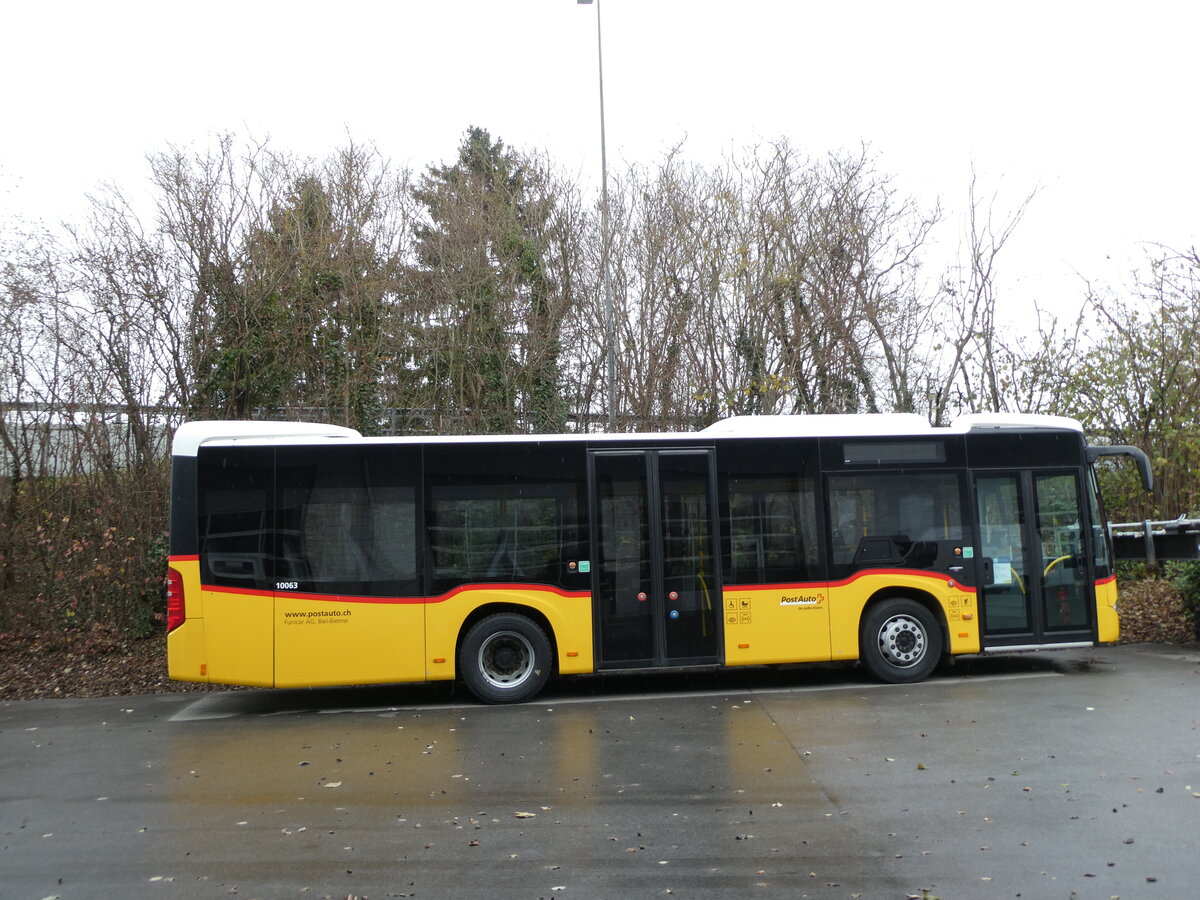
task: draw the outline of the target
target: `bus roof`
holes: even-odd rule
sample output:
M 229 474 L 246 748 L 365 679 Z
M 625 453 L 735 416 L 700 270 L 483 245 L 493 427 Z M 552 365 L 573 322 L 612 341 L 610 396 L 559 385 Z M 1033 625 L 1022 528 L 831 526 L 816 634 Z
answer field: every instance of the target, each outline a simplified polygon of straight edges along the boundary
M 1083 434 L 1082 426 L 1076 420 L 1058 416 L 984 413 L 959 416 L 948 426 L 935 427 L 917 413 L 892 414 L 846 414 L 735 416 L 723 419 L 698 432 L 415 436 L 364 438 L 360 432 L 345 427 L 315 423 L 235 420 L 186 422 L 177 429 L 172 447 L 173 456 L 195 456 L 202 444 L 230 445 L 235 444 L 307 444 L 332 442 L 445 443 L 624 441 L 680 441 L 705 436 L 714 438 L 928 436 L 999 431 L 1068 430 Z
M 172 445 L 172 456 L 195 456 L 200 445 L 210 443 L 230 443 L 248 440 L 256 442 L 277 442 L 289 439 L 298 439 L 303 443 L 325 438 L 361 439 L 362 435 L 358 431 L 340 426 L 298 422 L 226 420 L 222 421 L 196 421 L 183 423 L 177 430 Z
M 935 434 L 963 434 L 970 432 L 997 430 L 1071 430 L 1083 434 L 1082 426 L 1076 420 L 1058 416 L 1004 413 L 984 413 L 959 416 L 949 426 L 933 427 L 923 416 L 913 413 L 889 414 L 844 414 L 735 416 L 720 420 L 700 433 L 734 436 L 817 436 L 823 437 L 916 436 Z

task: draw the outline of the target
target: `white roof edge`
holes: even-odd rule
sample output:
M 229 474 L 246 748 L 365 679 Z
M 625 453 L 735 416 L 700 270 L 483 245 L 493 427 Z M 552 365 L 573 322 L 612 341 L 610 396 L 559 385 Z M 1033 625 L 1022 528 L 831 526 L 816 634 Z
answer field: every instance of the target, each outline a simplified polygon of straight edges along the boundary
M 725 418 L 702 430 L 700 434 L 732 436 L 814 436 L 837 437 L 896 436 L 976 432 L 988 430 L 1028 430 L 1045 429 L 1070 430 L 1083 433 L 1083 427 L 1076 419 L 1060 416 L 1019 413 L 976 413 L 959 416 L 947 427 L 935 427 L 922 415 L 915 413 L 885 413 L 881 414 L 848 414 L 744 415 Z
M 884 413 L 880 414 L 810 414 L 788 415 L 741 415 L 724 418 L 701 430 L 699 434 L 734 436 L 821 436 L 922 435 L 934 430 L 928 420 L 917 413 Z
M 357 439 L 363 436 L 356 430 L 334 425 L 299 422 L 289 422 L 246 420 L 224 420 L 220 421 L 199 421 L 185 422 L 176 430 L 172 446 L 172 456 L 196 456 L 199 448 L 202 444 L 219 441 L 260 440 L 264 438 L 288 438 L 292 437 Z
M 950 427 L 953 431 L 966 433 L 971 431 L 992 430 L 1004 430 L 1057 429 L 1072 430 L 1082 434 L 1084 430 L 1080 422 L 1072 418 L 1053 415 L 1016 413 L 975 413 L 960 416 L 954 419 Z
M 933 427 L 923 415 L 913 413 L 863 414 L 742 415 L 725 418 L 697 432 L 589 434 L 479 435 L 421 439 L 433 442 L 488 442 L 505 439 L 542 442 L 601 440 L 605 441 L 695 438 L 699 436 L 720 437 L 829 437 L 912 436 L 967 433 L 994 430 L 1029 430 L 1044 429 L 1071 430 L 1083 434 L 1083 427 L 1077 420 L 1060 416 L 1013 413 L 978 413 L 959 416 L 947 427 Z M 173 456 L 195 456 L 200 446 L 207 443 L 302 441 L 321 439 L 363 440 L 357 430 L 334 425 L 298 422 L 226 420 L 185 422 L 175 433 L 172 448 Z

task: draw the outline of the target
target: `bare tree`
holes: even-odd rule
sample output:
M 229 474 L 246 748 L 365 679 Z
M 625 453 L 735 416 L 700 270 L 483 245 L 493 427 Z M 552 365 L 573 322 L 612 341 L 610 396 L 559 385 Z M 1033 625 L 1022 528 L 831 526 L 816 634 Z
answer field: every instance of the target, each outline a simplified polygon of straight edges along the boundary
M 998 196 L 993 193 L 985 208 L 979 194 L 978 178 L 973 171 L 968 191 L 968 226 L 963 253 L 966 257 L 947 276 L 942 287 L 942 303 L 938 308 L 938 318 L 951 326 L 942 336 L 943 358 L 938 379 L 929 378 L 932 395 L 929 402 L 932 420 L 943 424 L 952 410 L 1008 410 L 1013 400 L 1012 381 L 1003 374 L 1017 372 L 1024 354 L 1019 349 L 1003 347 L 996 329 L 997 283 L 997 261 L 1037 194 L 1035 188 L 997 223 L 995 219 Z
M 1150 455 L 1157 472 L 1153 495 L 1144 495 L 1128 471 L 1116 477 L 1117 490 L 1105 494 L 1122 518 L 1168 517 L 1200 513 L 1200 362 L 1195 349 L 1200 345 L 1200 256 L 1194 248 L 1181 252 L 1159 247 L 1145 269 L 1135 274 L 1132 288 L 1119 292 L 1088 286 L 1088 304 L 1094 316 L 1081 350 L 1063 371 L 1058 411 L 1080 417 L 1091 433 L 1115 443 L 1138 445 Z
M 784 141 L 748 154 L 745 161 L 712 169 L 686 164 L 676 147 L 655 172 L 633 167 L 617 181 L 615 257 L 623 407 L 639 421 L 690 427 L 729 413 L 867 411 L 916 408 L 923 349 L 929 341 L 931 308 L 921 297 L 918 255 L 938 215 L 898 196 L 887 177 L 877 173 L 867 151 L 811 162 Z

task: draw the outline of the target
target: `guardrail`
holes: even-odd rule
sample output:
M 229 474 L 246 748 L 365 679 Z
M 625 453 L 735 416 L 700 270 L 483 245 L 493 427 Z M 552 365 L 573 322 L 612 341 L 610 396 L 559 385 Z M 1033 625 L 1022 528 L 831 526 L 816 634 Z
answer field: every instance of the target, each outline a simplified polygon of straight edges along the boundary
M 1181 518 L 1173 520 L 1150 521 L 1110 524 L 1109 529 L 1116 559 L 1143 559 L 1153 562 L 1161 560 L 1191 560 L 1200 559 L 1200 519 Z

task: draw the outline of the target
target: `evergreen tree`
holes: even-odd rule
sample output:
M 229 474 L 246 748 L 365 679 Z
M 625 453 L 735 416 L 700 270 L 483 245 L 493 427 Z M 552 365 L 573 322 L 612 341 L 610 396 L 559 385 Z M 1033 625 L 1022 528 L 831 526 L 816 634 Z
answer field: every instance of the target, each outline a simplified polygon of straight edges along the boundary
M 429 391 L 427 405 L 452 418 L 462 430 L 497 432 L 562 430 L 565 414 L 559 388 L 559 304 L 543 263 L 547 241 L 551 239 L 554 198 L 545 174 L 480 127 L 468 128 L 453 165 L 431 166 L 414 193 L 425 212 L 426 223 L 417 229 L 417 290 L 426 313 L 425 332 L 417 362 Z

